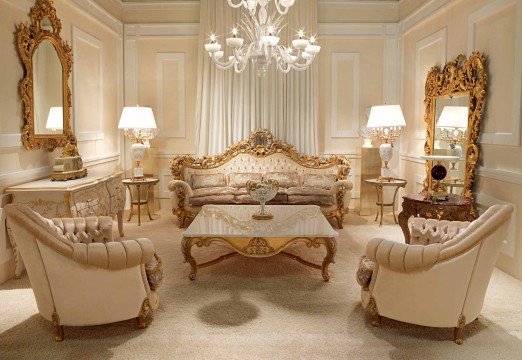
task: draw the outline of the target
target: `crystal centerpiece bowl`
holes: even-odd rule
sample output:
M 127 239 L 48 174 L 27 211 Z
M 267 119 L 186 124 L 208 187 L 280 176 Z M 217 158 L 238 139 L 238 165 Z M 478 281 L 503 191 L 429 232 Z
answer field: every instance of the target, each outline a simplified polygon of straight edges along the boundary
M 267 212 L 265 208 L 265 203 L 269 201 L 275 197 L 279 189 L 279 185 L 277 181 L 268 179 L 269 180 L 255 181 L 247 181 L 247 189 L 251 197 L 255 200 L 260 202 L 260 211 L 252 214 L 252 218 L 259 220 L 268 220 L 273 218 L 273 215 Z

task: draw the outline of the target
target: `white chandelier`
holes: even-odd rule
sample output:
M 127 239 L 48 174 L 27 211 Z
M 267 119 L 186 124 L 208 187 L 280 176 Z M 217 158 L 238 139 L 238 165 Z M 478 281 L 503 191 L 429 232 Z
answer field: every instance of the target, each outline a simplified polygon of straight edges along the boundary
M 285 25 L 282 25 L 283 15 L 287 14 L 290 7 L 294 4 L 295 0 L 240 0 L 237 4 L 232 0 L 228 0 L 229 5 L 234 8 L 244 7 L 248 15 L 240 20 L 239 28 L 246 34 L 248 42 L 239 36 L 239 31 L 237 27 L 232 28 L 232 36 L 226 39 L 227 46 L 232 49 L 233 55 L 229 56 L 227 61 L 222 61 L 224 54 L 215 34 L 210 34 L 210 42 L 205 44 L 205 48 L 216 65 L 223 70 L 233 68 L 237 74 L 245 70 L 250 60 L 255 67 L 258 77 L 265 76 L 269 65 L 274 61 L 279 71 L 287 73 L 292 70 L 303 71 L 308 69 L 321 49 L 314 36 L 306 39 L 304 30 L 299 30 L 297 34 L 298 38 L 292 41 L 292 46 L 286 47 L 279 44 L 279 34 Z M 273 1 L 278 14 L 274 13 L 269 17 L 267 9 L 270 1 Z

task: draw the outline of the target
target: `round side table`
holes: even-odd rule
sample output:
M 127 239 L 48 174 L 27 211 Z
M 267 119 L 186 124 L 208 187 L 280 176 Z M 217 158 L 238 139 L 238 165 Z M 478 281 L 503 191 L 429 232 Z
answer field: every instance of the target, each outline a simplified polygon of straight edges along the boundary
M 364 182 L 375 186 L 377 194 L 377 200 L 376 205 L 380 207 L 380 212 L 378 211 L 376 215 L 375 222 L 379 217 L 380 213 L 380 221 L 379 226 L 382 226 L 383 214 L 383 207 L 392 207 L 394 221 L 397 225 L 398 221 L 395 212 L 395 206 L 396 198 L 399 188 L 405 188 L 407 181 L 403 179 L 392 179 L 388 180 L 376 179 L 368 179 Z M 385 203 L 384 200 L 383 191 L 384 187 L 395 187 L 395 189 L 393 197 L 393 201 L 389 203 Z
M 122 180 L 124 185 L 128 188 L 130 194 L 131 206 L 128 221 L 132 219 L 134 205 L 137 205 L 138 209 L 138 226 L 141 226 L 141 205 L 146 205 L 147 210 L 148 214 L 150 220 L 153 220 L 151 215 L 148 198 L 151 190 L 160 180 L 156 178 L 148 178 L 136 179 L 128 178 Z M 140 189 L 142 186 L 146 186 L 146 194 L 144 199 L 141 199 Z M 135 186 L 137 194 L 137 200 L 133 199 L 131 186 Z

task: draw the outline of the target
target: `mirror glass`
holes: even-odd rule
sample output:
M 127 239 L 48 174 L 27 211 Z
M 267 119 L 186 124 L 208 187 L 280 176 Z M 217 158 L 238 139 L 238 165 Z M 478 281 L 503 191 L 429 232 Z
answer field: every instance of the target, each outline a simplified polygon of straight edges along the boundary
M 50 41 L 45 39 L 38 46 L 34 52 L 33 59 L 33 86 L 34 108 L 34 131 L 35 135 L 49 135 L 54 134 L 59 135 L 64 134 L 63 109 L 62 70 L 61 61 L 54 46 Z
M 446 168 L 447 174 L 442 183 L 446 186 L 446 192 L 461 195 L 463 194 L 466 177 L 466 151 L 468 144 L 468 110 L 470 98 L 468 92 L 463 93 L 453 94 L 450 96 L 443 96 L 435 98 L 435 117 L 433 133 L 434 133 L 433 155 L 444 156 L 449 158 L 438 162 Z

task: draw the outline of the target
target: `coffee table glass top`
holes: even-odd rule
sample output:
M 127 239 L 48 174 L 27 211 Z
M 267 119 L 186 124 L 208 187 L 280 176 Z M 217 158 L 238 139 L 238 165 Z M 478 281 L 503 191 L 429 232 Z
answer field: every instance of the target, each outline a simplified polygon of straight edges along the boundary
M 188 228 L 183 234 L 184 237 L 290 237 L 337 237 L 338 233 L 334 230 L 321 211 L 319 206 L 313 205 L 267 205 L 266 210 L 275 216 L 270 220 L 254 220 L 251 216 L 254 212 L 259 210 L 259 205 L 205 205 Z

